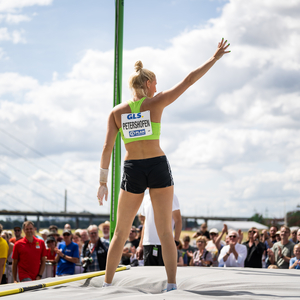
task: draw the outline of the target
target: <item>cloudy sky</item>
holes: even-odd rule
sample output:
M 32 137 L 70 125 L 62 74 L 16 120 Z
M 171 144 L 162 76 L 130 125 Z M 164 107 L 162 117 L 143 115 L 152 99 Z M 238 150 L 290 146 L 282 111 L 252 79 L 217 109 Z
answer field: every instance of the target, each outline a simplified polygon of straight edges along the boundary
M 144 66 L 157 74 L 158 91 L 168 89 L 213 55 L 219 40 L 224 36 L 231 44 L 231 53 L 225 56 L 202 79 L 163 112 L 161 145 L 170 161 L 175 181 L 175 191 L 179 199 L 183 215 L 236 216 L 252 216 L 256 211 L 270 217 L 283 217 L 284 211 L 294 210 L 300 201 L 300 0 L 249 0 L 155 0 L 151 1 L 125 0 L 123 71 L 123 102 L 131 97 L 127 84 L 127 80 L 137 60 L 142 60 Z M 109 212 L 109 202 L 99 208 L 96 196 L 99 175 L 99 161 L 105 135 L 107 116 L 112 107 L 113 87 L 114 33 L 115 4 L 113 0 L 1 0 L 0 7 L 0 209 L 60 211 L 64 209 L 64 192 L 68 192 L 68 211 L 89 211 L 104 213 Z

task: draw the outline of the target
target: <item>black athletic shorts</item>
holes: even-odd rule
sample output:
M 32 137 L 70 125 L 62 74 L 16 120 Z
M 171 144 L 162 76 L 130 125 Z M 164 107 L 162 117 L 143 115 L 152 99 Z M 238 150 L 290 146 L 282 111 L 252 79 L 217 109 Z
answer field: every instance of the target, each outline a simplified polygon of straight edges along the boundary
M 136 194 L 144 193 L 147 187 L 152 188 L 161 188 L 168 187 L 174 185 L 173 179 L 170 166 L 166 156 L 160 156 L 152 158 L 137 160 L 128 160 L 124 161 L 124 170 L 121 185 L 121 189 Z

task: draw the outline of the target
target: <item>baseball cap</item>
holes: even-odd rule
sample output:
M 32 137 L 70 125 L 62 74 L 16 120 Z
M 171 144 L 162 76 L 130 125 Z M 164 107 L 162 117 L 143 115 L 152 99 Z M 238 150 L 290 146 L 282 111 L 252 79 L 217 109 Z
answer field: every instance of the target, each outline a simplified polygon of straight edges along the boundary
M 219 232 L 216 228 L 212 228 L 209 232 L 209 233 L 213 233 L 218 234 Z
M 64 229 L 63 234 L 63 236 L 66 232 L 67 233 L 71 235 L 72 234 L 71 230 L 67 229 Z
M 47 243 L 51 241 L 55 241 L 55 238 L 53 236 L 49 236 L 46 240 L 46 244 Z

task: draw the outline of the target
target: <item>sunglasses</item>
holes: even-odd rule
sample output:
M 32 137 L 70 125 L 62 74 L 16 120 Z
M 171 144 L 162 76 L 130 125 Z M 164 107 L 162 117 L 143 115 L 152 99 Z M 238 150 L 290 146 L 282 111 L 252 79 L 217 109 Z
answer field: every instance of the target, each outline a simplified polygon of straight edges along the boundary
M 232 236 L 229 236 L 229 238 L 236 238 L 238 236 L 234 235 L 230 235 Z
M 96 236 L 97 232 L 90 232 L 90 234 L 95 234 Z
M 54 241 L 48 241 L 47 244 L 56 242 Z
M 133 230 L 129 232 L 134 233 L 137 232 Z
M 17 232 L 22 231 L 20 229 L 16 229 L 13 231 Z
M 63 234 L 63 236 L 70 236 L 70 234 Z

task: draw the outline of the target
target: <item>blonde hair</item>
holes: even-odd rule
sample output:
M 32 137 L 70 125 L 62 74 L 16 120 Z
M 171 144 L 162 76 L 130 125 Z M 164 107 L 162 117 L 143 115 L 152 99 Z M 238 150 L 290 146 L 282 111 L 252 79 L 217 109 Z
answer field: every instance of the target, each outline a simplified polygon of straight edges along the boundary
M 196 244 L 198 241 L 202 241 L 206 244 L 204 245 L 206 246 L 208 239 L 204 236 L 200 236 L 196 239 Z
M 300 244 L 298 243 L 299 244 L 295 244 L 293 250 L 298 249 L 296 248 L 300 248 Z
M 141 61 L 137 61 L 134 66 L 135 70 L 135 72 L 131 74 L 130 78 L 129 79 L 129 87 L 135 95 L 139 95 L 142 96 L 147 97 L 147 89 L 148 91 L 146 84 L 148 80 L 151 82 L 155 79 L 155 75 L 152 71 L 143 68 L 143 65 Z

